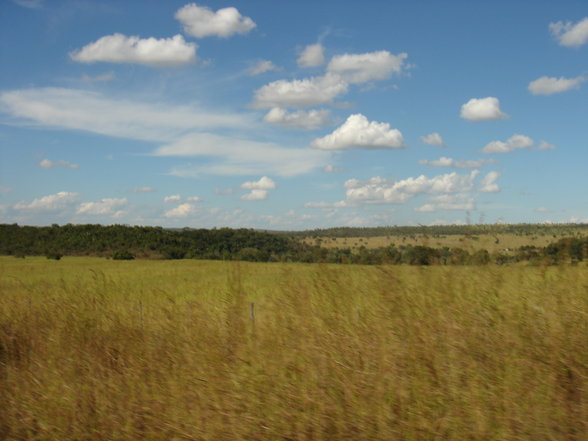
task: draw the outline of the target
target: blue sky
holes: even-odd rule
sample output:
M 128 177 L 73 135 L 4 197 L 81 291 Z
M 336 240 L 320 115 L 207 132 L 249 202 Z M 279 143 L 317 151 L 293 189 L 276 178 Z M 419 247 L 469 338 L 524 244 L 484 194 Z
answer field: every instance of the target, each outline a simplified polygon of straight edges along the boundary
M 509 222 L 588 222 L 588 5 L 585 0 L 442 1 L 211 1 L 196 4 L 183 1 L 1 0 L 0 15 L 0 222 L 38 225 L 73 223 L 117 223 L 179 227 L 245 227 L 275 229 L 307 229 L 334 226 L 361 226 Z

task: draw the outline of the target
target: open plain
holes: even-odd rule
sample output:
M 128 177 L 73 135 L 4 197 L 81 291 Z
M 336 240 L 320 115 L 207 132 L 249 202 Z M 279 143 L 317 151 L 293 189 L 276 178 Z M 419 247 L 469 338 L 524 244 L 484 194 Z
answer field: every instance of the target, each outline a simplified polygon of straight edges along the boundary
M 0 266 L 0 440 L 239 440 L 534 440 L 585 440 L 588 432 L 588 274 L 584 263 L 574 266 L 375 266 L 201 261 L 121 261 L 84 257 L 65 257 L 60 259 L 1 257 Z

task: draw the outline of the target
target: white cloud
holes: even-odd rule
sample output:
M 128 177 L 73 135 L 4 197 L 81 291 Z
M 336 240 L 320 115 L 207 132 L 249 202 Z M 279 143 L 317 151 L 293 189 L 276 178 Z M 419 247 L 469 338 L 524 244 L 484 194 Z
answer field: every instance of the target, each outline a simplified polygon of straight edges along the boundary
M 196 196 L 189 196 L 191 197 L 186 197 L 186 201 L 191 202 L 200 202 L 203 200 L 200 197 Z
M 36 125 L 87 131 L 104 135 L 141 140 L 166 142 L 177 138 L 190 130 L 196 130 L 216 128 L 238 128 L 251 127 L 251 119 L 242 115 L 217 113 L 210 109 L 201 109 L 191 106 L 172 106 L 161 103 L 136 102 L 120 99 L 113 99 L 97 93 L 73 89 L 55 88 L 39 88 L 16 90 L 0 93 L 0 111 L 11 115 L 16 118 L 27 120 Z
M 439 133 L 434 132 L 425 136 L 421 136 L 420 138 L 423 143 L 434 146 L 439 147 L 445 147 L 446 145 L 444 141 Z
M 495 193 L 500 191 L 500 187 L 496 183 L 496 181 L 501 174 L 495 171 L 491 171 L 484 176 L 480 182 L 479 189 L 480 192 L 491 193 Z
M 556 146 L 553 144 L 549 143 L 543 140 L 537 148 L 539 150 L 552 150 L 556 149 Z
M 119 33 L 105 36 L 79 50 L 70 53 L 71 59 L 78 62 L 85 63 L 103 62 L 140 64 L 155 67 L 179 67 L 196 61 L 196 53 L 197 45 L 193 43 L 187 43 L 180 34 L 170 38 L 157 39 L 152 37 L 145 39 L 134 36 L 128 37 Z
M 253 190 L 257 189 L 262 190 L 272 190 L 276 188 L 276 183 L 270 177 L 264 176 L 257 181 L 251 181 L 245 182 L 241 184 L 240 188 L 249 190 Z
M 238 175 L 246 175 L 268 173 L 284 176 L 294 176 L 309 172 L 325 164 L 328 153 L 305 148 L 286 148 L 274 143 L 245 140 L 231 137 L 205 133 L 194 133 L 185 136 L 174 142 L 160 147 L 153 152 L 153 156 L 192 157 L 206 157 L 216 159 L 216 163 L 214 162 L 205 166 L 184 166 L 173 169 L 171 174 L 176 176 L 193 177 L 203 174 Z
M 137 187 L 132 190 L 130 190 L 134 193 L 147 193 L 156 192 L 156 188 L 155 190 L 154 188 L 145 186 L 146 187 Z
M 270 71 L 275 71 L 280 69 L 272 62 L 268 60 L 262 60 L 247 70 L 247 73 L 252 76 L 254 76 Z
M 270 177 L 264 176 L 257 181 L 251 181 L 245 182 L 239 186 L 240 188 L 250 190 L 250 192 L 240 197 L 241 200 L 250 201 L 264 200 L 267 199 L 269 190 L 272 190 L 276 188 L 276 184 Z
M 319 43 L 315 43 L 317 44 L 307 45 L 301 53 L 297 61 L 297 62 L 300 67 L 316 67 L 324 64 L 325 59 L 324 54 L 324 47 Z
M 210 36 L 216 36 L 226 38 L 236 34 L 246 34 L 257 26 L 251 18 L 242 16 L 236 8 L 232 7 L 223 8 L 213 12 L 210 8 L 198 6 L 193 2 L 180 8 L 175 14 L 175 18 L 182 23 L 185 32 L 190 35 L 199 38 Z
M 479 172 L 475 170 L 470 173 L 465 175 L 460 175 L 456 173 L 445 174 L 430 178 L 423 175 L 416 178 L 411 177 L 403 180 L 396 181 L 378 177 L 371 178 L 366 181 L 360 181 L 356 179 L 349 180 L 345 183 L 347 202 L 355 204 L 397 204 L 406 202 L 414 196 L 418 194 L 432 194 L 461 193 L 473 190 L 474 181 Z
M 535 209 L 535 211 L 541 213 L 546 213 L 551 211 L 548 208 L 544 207 L 539 207 Z
M 323 76 L 291 81 L 285 80 L 281 80 L 275 81 L 263 86 L 254 92 L 254 106 L 258 108 L 277 107 L 301 107 L 314 106 L 332 102 L 339 95 L 347 93 L 348 85 L 339 75 L 327 74 Z
M 463 104 L 461 108 L 461 117 L 470 121 L 485 121 L 505 119 L 509 116 L 500 110 L 500 103 L 498 99 L 494 97 L 487 97 L 478 99 L 474 98 L 470 99 L 467 103 Z
M 338 150 L 350 148 L 381 149 L 396 149 L 404 147 L 404 142 L 402 133 L 396 129 L 391 129 L 389 124 L 374 121 L 370 122 L 363 114 L 354 114 L 349 116 L 345 123 L 330 134 L 322 138 L 315 139 L 310 145 L 315 148 L 326 150 Z
M 506 153 L 511 152 L 518 149 L 528 149 L 533 146 L 534 142 L 530 137 L 524 135 L 516 134 L 511 137 L 505 142 L 501 141 L 493 141 L 487 144 L 481 151 L 488 154 L 493 153 Z
M 332 173 L 343 172 L 346 171 L 340 168 L 336 168 L 334 165 L 330 164 L 327 164 L 323 169 L 322 171 L 325 173 Z
M 447 194 L 434 196 L 429 198 L 427 203 L 419 207 L 415 208 L 415 211 L 422 212 L 434 212 L 442 210 L 455 210 L 466 211 L 475 209 L 475 200 L 470 194 L 464 193 L 459 194 Z
M 289 112 L 285 109 L 278 107 L 274 107 L 264 116 L 263 120 L 266 122 L 284 127 L 311 130 L 330 124 L 330 111 L 325 109 L 319 110 L 301 111 Z
M 494 164 L 497 162 L 491 159 L 471 160 L 456 160 L 451 158 L 445 157 L 441 157 L 436 160 L 419 160 L 419 164 L 428 166 L 439 167 L 449 167 L 462 169 L 471 168 L 478 168 L 490 164 Z
M 108 215 L 117 214 L 119 209 L 127 205 L 129 201 L 125 198 L 105 198 L 95 202 L 85 202 L 81 204 L 78 208 L 76 212 L 77 214 L 96 215 Z
M 22 7 L 28 8 L 31 9 L 38 9 L 42 8 L 43 2 L 43 0 L 13 0 L 14 3 Z
M 79 199 L 79 194 L 70 192 L 58 192 L 58 193 L 41 197 L 33 200 L 30 204 L 23 201 L 19 202 L 12 207 L 16 210 L 31 211 L 57 211 L 65 209 L 66 207 L 76 203 Z
M 346 54 L 334 56 L 329 63 L 327 67 L 327 72 L 338 74 L 346 81 L 350 83 L 363 83 L 376 80 L 383 80 L 387 79 L 394 73 L 399 73 L 403 71 L 405 61 L 408 56 L 405 52 L 398 55 L 394 55 L 387 51 L 378 51 L 376 52 L 357 54 Z
M 113 80 L 115 77 L 114 73 L 111 72 L 103 74 L 94 76 L 93 77 L 86 74 L 82 74 L 82 79 L 83 81 L 88 83 L 101 82 L 107 82 Z
M 183 218 L 197 211 L 197 207 L 192 204 L 184 203 L 164 213 L 165 218 Z
M 39 166 L 43 168 L 50 168 L 61 167 L 66 168 L 75 169 L 79 168 L 79 165 L 75 164 L 69 162 L 64 160 L 60 160 L 52 161 L 48 159 L 44 159 L 38 163 Z
M 268 196 L 268 192 L 267 190 L 257 189 L 252 189 L 250 192 L 240 197 L 241 200 L 249 201 L 266 200 Z
M 588 16 L 575 24 L 570 21 L 565 22 L 560 21 L 549 24 L 549 29 L 560 45 L 570 47 L 579 47 L 588 42 Z
M 164 198 L 164 203 L 173 203 L 181 201 L 181 196 L 178 194 L 174 194 L 176 195 L 169 195 L 165 197 Z
M 215 188 L 214 190 L 214 194 L 217 195 L 230 195 L 234 193 L 235 191 L 235 189 L 231 188 L 221 189 L 223 188 Z
M 528 87 L 530 92 L 535 95 L 550 95 L 567 91 L 573 89 L 579 88 L 580 84 L 587 79 L 583 77 L 579 77 L 568 79 L 562 77 L 558 78 L 544 76 L 531 82 Z
M 318 208 L 322 209 L 327 208 L 342 208 L 347 206 L 347 205 L 346 201 L 339 201 L 334 203 L 326 202 L 308 202 L 304 204 L 305 209 L 306 208 Z

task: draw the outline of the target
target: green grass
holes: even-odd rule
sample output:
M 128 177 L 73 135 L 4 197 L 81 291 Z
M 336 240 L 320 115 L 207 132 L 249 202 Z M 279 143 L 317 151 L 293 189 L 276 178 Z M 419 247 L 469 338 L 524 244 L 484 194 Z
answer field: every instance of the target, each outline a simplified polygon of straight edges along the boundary
M 192 261 L 119 261 L 66 257 L 61 260 L 0 258 L 0 440 L 289 440 L 352 441 L 481 440 L 519 441 L 588 440 L 588 273 L 585 265 L 565 267 L 379 267 Z M 255 305 L 254 321 L 250 314 L 251 302 Z

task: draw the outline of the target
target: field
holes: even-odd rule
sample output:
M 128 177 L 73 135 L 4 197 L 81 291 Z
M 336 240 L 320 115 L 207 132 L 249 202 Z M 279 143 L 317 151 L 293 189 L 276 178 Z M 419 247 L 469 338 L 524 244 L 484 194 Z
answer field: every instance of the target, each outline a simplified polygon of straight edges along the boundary
M 170 261 L 115 261 L 103 259 L 66 257 L 59 261 L 35 258 L 0 257 L 0 440 L 183 440 L 394 441 L 439 440 L 461 441 L 588 440 L 588 272 L 585 262 L 574 266 L 438 266 L 430 267 L 252 263 L 192 260 Z
M 349 248 L 356 251 L 361 247 L 372 249 L 394 245 L 398 247 L 404 245 L 419 246 L 425 246 L 433 248 L 461 248 L 470 252 L 484 249 L 491 253 L 499 252 L 508 253 L 524 246 L 544 247 L 564 237 L 588 237 L 588 230 L 584 229 L 573 234 L 536 234 L 518 234 L 506 233 L 470 235 L 462 234 L 440 235 L 421 234 L 376 236 L 370 237 L 363 236 L 351 237 L 322 237 L 316 238 L 308 237 L 301 240 L 305 243 L 311 245 L 319 245 L 326 248 Z

